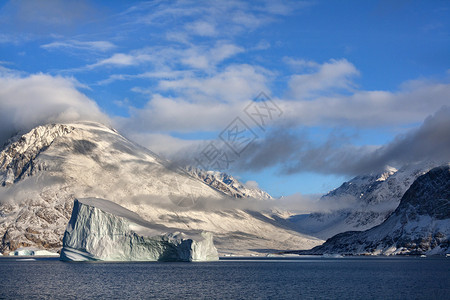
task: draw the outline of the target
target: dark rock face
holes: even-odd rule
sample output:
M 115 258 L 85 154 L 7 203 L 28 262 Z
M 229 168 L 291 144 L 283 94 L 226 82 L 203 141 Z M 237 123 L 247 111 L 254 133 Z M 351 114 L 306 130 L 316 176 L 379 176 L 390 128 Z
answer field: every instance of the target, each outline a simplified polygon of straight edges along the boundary
M 419 177 L 405 193 L 399 206 L 394 213 L 397 215 L 401 215 L 406 212 L 408 217 L 413 218 L 419 215 L 428 215 L 436 219 L 441 220 L 450 218 L 450 178 L 449 165 L 435 168 L 431 170 L 427 173 Z
M 297 252 L 301 254 L 341 254 L 354 255 L 377 254 L 385 255 L 402 254 L 444 254 L 449 252 L 450 220 L 450 169 L 448 164 L 433 169 L 416 179 L 409 189 L 405 192 L 397 209 L 389 216 L 387 220 L 378 226 L 362 232 L 350 231 L 336 235 L 329 239 L 322 245 L 309 250 Z

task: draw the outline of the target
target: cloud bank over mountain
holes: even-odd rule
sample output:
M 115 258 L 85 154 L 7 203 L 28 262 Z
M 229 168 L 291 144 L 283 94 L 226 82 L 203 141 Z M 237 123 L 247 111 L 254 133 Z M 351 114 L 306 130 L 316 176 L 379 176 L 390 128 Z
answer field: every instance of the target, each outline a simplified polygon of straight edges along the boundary
M 289 133 L 289 128 L 278 129 L 268 135 L 260 141 L 255 143 L 249 151 L 248 156 L 239 161 L 239 168 L 246 169 L 259 170 L 281 164 L 281 173 L 290 174 L 300 172 L 316 172 L 352 175 L 365 174 L 382 170 L 387 166 L 394 166 L 399 167 L 406 164 L 424 161 L 446 162 L 450 160 L 450 137 L 449 133 L 450 123 L 450 107 L 444 106 L 434 114 L 426 118 L 420 126 L 398 135 L 389 143 L 379 146 L 357 146 L 349 144 L 346 136 L 330 135 L 324 143 L 317 144 L 308 137 Z
M 95 102 L 79 91 L 80 85 L 75 79 L 56 76 L 56 77 L 44 74 L 26 75 L 24 76 L 0 73 L 0 144 L 3 144 L 10 137 L 18 132 L 22 132 L 27 131 L 39 125 L 58 122 L 69 122 L 81 120 L 97 120 L 108 124 L 108 117 L 103 113 Z

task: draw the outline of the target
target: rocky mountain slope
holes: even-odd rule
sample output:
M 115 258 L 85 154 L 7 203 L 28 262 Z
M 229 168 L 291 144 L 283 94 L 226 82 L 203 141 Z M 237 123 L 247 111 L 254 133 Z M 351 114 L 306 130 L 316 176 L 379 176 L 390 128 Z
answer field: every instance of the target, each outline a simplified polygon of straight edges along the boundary
M 273 199 L 268 193 L 258 188 L 251 188 L 246 186 L 230 175 L 222 172 L 214 171 L 206 171 L 198 168 L 188 167 L 187 172 L 193 176 L 201 180 L 205 183 L 214 188 L 226 194 L 236 198 L 252 198 L 262 200 L 268 200 Z
M 234 208 L 233 201 L 242 202 L 237 199 L 226 195 L 222 190 L 215 189 L 184 171 L 173 166 L 150 151 L 131 142 L 112 129 L 91 121 L 72 124 L 56 124 L 37 127 L 28 133 L 11 139 L 0 153 L 0 252 L 8 252 L 21 247 L 29 246 L 59 250 L 65 228 L 70 217 L 74 199 L 94 197 L 108 199 L 138 214 L 146 221 L 184 230 L 202 230 L 214 233 L 214 241 L 220 254 L 234 253 L 247 254 L 259 252 L 263 249 L 295 249 L 299 247 L 307 249 L 322 243 L 322 240 L 295 232 L 266 213 Z
M 309 251 L 301 251 L 302 254 L 351 254 L 355 255 L 368 254 L 376 255 L 411 254 L 445 254 L 450 252 L 450 164 L 435 168 L 417 178 L 403 196 L 397 209 L 380 225 L 363 232 L 347 232 L 339 234 L 327 240 L 326 243 Z
M 324 239 L 330 238 L 336 234 L 347 231 L 361 231 L 369 229 L 382 223 L 398 206 L 403 195 L 417 177 L 425 173 L 437 164 L 429 162 L 427 163 L 413 164 L 407 165 L 397 170 L 388 166 L 384 172 L 358 176 L 349 181 L 344 183 L 338 188 L 321 197 L 321 201 L 325 206 L 330 203 L 340 203 L 345 207 L 340 209 L 327 212 L 292 216 L 289 220 L 294 228 L 299 231 Z

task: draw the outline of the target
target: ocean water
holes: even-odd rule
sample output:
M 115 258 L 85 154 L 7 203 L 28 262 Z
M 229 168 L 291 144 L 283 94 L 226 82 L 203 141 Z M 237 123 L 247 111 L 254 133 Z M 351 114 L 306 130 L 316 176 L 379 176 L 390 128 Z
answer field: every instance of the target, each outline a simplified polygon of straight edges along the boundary
M 390 258 L 376 257 L 364 258 L 360 257 L 336 258 L 266 259 L 233 259 L 204 263 L 68 263 L 53 259 L 17 259 L 9 257 L 0 259 L 0 298 L 5 299 L 201 299 L 439 299 L 450 299 L 450 258 L 440 258 L 398 257 Z

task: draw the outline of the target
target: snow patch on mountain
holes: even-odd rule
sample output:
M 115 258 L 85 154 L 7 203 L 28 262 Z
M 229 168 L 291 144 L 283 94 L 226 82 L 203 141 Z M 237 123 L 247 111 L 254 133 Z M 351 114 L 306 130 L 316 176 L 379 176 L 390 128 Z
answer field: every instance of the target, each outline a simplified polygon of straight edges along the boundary
M 329 212 L 322 212 L 300 215 L 294 215 L 290 217 L 291 226 L 298 231 L 315 236 L 319 238 L 326 239 L 339 233 L 347 231 L 360 231 L 369 229 L 380 224 L 396 209 L 400 202 L 400 199 L 416 178 L 425 173 L 437 164 L 432 162 L 426 162 L 426 163 L 412 164 L 403 167 L 398 170 L 391 167 L 387 167 L 384 172 L 358 176 L 349 181 L 344 183 L 338 188 L 321 197 L 320 201 L 326 206 L 327 203 L 342 203 L 345 207 L 341 209 Z
M 189 174 L 198 179 L 202 181 L 212 187 L 226 194 L 235 198 L 251 198 L 261 200 L 269 200 L 273 199 L 268 193 L 258 188 L 246 186 L 231 175 L 222 172 L 214 171 L 206 171 L 198 168 L 190 167 L 185 168 Z
M 46 168 L 45 164 L 39 164 L 34 161 L 41 151 L 43 151 L 52 144 L 55 139 L 70 133 L 75 128 L 68 125 L 61 125 L 51 124 L 53 125 L 40 126 L 25 134 L 18 138 L 17 137 L 10 140 L 5 146 L 5 150 L 0 152 L 0 178 L 4 179 L 0 181 L 0 185 L 10 185 L 16 181 L 24 178 Z
M 403 196 L 397 209 L 380 225 L 368 230 L 360 232 L 351 231 L 339 234 L 327 240 L 325 244 L 308 251 L 301 251 L 300 254 L 335 254 L 368 255 L 425 254 L 429 255 L 448 254 L 450 250 L 450 164 L 433 169 L 417 178 Z

